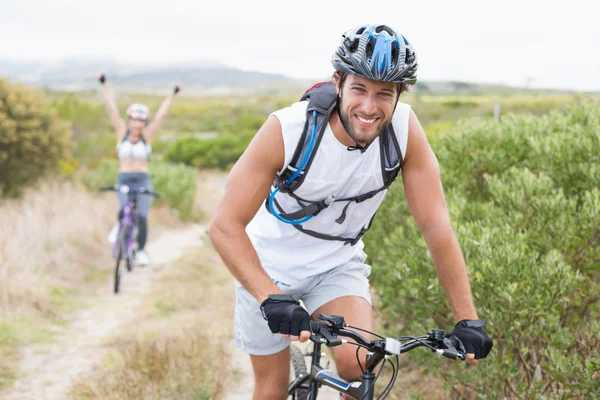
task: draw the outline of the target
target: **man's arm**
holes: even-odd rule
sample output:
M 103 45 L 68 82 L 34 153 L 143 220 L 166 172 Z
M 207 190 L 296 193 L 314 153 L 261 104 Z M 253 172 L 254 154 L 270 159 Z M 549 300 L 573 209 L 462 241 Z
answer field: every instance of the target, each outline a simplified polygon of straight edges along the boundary
M 262 267 L 257 254 L 245 230 L 246 226 L 250 222 L 264 202 L 276 173 L 281 170 L 284 160 L 284 147 L 280 122 L 276 117 L 270 117 L 259 130 L 246 150 L 237 162 L 230 173 L 223 198 L 216 211 L 210 226 L 210 238 L 212 243 L 233 275 L 252 296 L 261 304 L 269 294 L 281 293 L 280 289 L 274 284 Z
M 430 252 L 440 280 L 449 300 L 453 313 L 456 322 L 466 319 L 474 320 L 478 319 L 472 298 L 470 286 L 463 254 L 451 224 L 441 183 L 439 165 L 415 113 L 411 109 L 409 124 L 408 142 L 405 162 L 402 169 L 404 186 L 409 207 L 414 218 L 424 237 Z
M 154 135 L 160 128 L 161 124 L 163 120 L 167 114 L 171 106 L 174 97 L 180 90 L 179 86 L 176 86 L 174 90 L 164 99 L 151 123 L 147 127 L 144 131 L 144 139 L 150 144 Z
M 115 100 L 112 91 L 109 86 L 105 79 L 101 79 L 102 90 L 103 96 L 107 110 L 109 114 L 110 119 L 117 136 L 117 142 L 120 142 L 122 140 L 126 130 L 126 126 L 125 123 L 121 117 Z M 101 77 L 104 78 L 104 74 L 101 74 Z

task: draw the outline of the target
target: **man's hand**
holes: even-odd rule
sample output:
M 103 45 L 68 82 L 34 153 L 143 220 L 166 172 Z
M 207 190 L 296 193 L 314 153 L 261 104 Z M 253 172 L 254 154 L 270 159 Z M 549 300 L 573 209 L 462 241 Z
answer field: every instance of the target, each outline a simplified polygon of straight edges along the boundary
M 291 295 L 279 294 L 270 294 L 266 300 L 260 306 L 263 317 L 267 322 L 272 333 L 279 333 L 286 337 L 290 337 L 293 341 L 298 340 L 305 343 L 310 337 L 310 323 L 311 317 L 307 312 Z
M 467 361 L 474 361 L 482 358 L 486 358 L 493 346 L 493 342 L 492 340 L 483 329 L 486 321 L 480 320 L 462 320 L 456 324 L 455 329 L 445 335 L 448 339 L 458 339 L 467 354 Z

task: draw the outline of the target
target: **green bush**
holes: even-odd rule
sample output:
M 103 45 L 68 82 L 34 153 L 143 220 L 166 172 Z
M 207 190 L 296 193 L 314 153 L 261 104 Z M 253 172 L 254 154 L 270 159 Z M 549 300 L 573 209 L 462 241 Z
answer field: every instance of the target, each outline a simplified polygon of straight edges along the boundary
M 172 208 L 178 211 L 180 218 L 187 220 L 194 218 L 194 205 L 196 189 L 196 173 L 195 169 L 179 164 L 171 164 L 154 157 L 150 164 L 150 173 L 154 190 L 160 194 L 161 198 L 155 201 L 159 204 L 163 202 Z M 95 190 L 101 186 L 116 184 L 118 173 L 118 164 L 116 160 L 108 159 L 104 159 L 95 169 L 87 170 L 82 178 L 85 185 L 91 190 Z
M 226 134 L 213 139 L 198 139 L 193 137 L 189 137 L 178 140 L 171 145 L 165 153 L 165 158 L 169 161 L 182 163 L 199 168 L 206 168 L 215 167 L 226 169 L 232 166 L 238 159 L 245 150 L 254 135 L 255 131 L 251 133 L 242 133 L 238 135 Z
M 70 92 L 63 97 L 57 97 L 53 98 L 50 104 L 54 108 L 61 119 L 71 121 L 72 126 L 73 136 L 77 138 L 91 131 L 95 131 L 99 129 L 108 130 L 113 128 L 109 118 L 102 103 L 96 102 L 84 101 Z
M 33 183 L 44 174 L 58 170 L 60 160 L 70 158 L 69 149 L 70 132 L 68 128 L 47 104 L 44 96 L 32 89 L 19 85 L 9 84 L 5 79 L 0 79 L 0 195 L 9 196 L 18 195 L 25 186 Z
M 460 393 L 471 392 L 478 398 L 513 398 L 529 399 L 552 398 L 599 398 L 600 388 L 600 164 L 600 105 L 591 101 L 544 116 L 505 116 L 500 123 L 481 120 L 462 121 L 448 134 L 436 136 L 431 142 L 440 163 L 443 181 L 452 221 L 466 259 L 473 293 L 480 317 L 487 320 L 487 330 L 495 344 L 490 356 L 475 368 L 459 364 L 446 368 L 440 367 L 440 360 L 424 354 L 412 353 L 431 373 L 442 374 L 448 385 Z M 381 295 L 391 333 L 420 332 L 433 326 L 449 329 L 453 324 L 450 310 L 422 236 L 412 219 L 400 184 L 395 184 L 388 194 L 371 232 L 366 235 L 367 250 L 374 265 L 373 278 L 376 289 Z

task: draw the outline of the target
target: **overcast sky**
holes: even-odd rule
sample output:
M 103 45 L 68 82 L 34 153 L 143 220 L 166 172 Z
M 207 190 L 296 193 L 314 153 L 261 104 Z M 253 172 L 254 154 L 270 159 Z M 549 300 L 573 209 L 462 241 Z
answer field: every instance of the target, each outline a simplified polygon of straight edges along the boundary
M 206 60 L 216 60 L 241 69 L 278 73 L 301 78 L 321 78 L 331 74 L 331 55 L 344 31 L 365 23 L 384 23 L 403 33 L 414 45 L 419 57 L 419 80 L 457 80 L 508 84 L 523 86 L 529 78 L 532 87 L 551 87 L 585 90 L 600 90 L 600 20 L 593 0 L 505 0 L 501 1 L 393 0 L 302 1 L 268 0 L 243 1 L 195 0 L 109 0 L 97 1 L 75 0 L 0 0 L 0 59 L 21 60 L 58 60 L 70 57 L 110 58 L 122 62 L 157 66 Z

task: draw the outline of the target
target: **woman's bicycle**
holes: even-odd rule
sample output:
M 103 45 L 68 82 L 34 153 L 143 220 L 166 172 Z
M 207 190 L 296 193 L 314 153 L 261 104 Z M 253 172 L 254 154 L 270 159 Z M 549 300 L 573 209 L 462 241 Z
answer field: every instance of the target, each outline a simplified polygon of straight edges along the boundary
M 319 388 L 324 385 L 332 388 L 352 399 L 359 400 L 374 400 L 375 392 L 375 383 L 379 377 L 386 362 L 390 362 L 392 369 L 392 376 L 389 383 L 377 399 L 384 399 L 390 393 L 398 375 L 398 355 L 419 347 L 427 347 L 434 352 L 450 359 L 457 359 L 465 360 L 466 354 L 456 348 L 461 346 L 457 340 L 445 338 L 443 330 L 433 329 L 427 335 L 416 337 L 407 336 L 398 338 L 386 338 L 365 330 L 346 324 L 343 317 L 319 314 L 318 318 L 327 322 L 311 321 L 310 325 L 312 334 L 310 339 L 314 344 L 312 352 L 304 354 L 297 346 L 291 345 L 291 358 L 294 377 L 289 386 L 288 395 L 294 400 L 316 400 Z M 321 352 L 321 345 L 332 347 L 343 344 L 349 344 L 357 346 L 357 360 L 359 356 L 358 350 L 363 347 L 369 351 L 364 365 L 359 361 L 362 371 L 361 381 L 348 382 L 333 372 L 320 366 Z M 375 340 L 368 340 L 356 331 L 366 332 L 379 338 Z M 308 355 L 311 359 L 311 371 L 307 371 L 305 359 Z M 392 362 L 390 358 L 395 358 L 397 363 Z
M 143 187 L 137 189 L 133 189 L 126 185 L 101 186 L 100 191 L 113 191 L 122 193 L 127 195 L 127 202 L 123 210 L 123 214 L 120 218 L 117 239 L 114 244 L 112 254 L 116 261 L 114 280 L 114 294 L 119 292 L 122 270 L 122 266 L 123 260 L 128 271 L 131 272 L 133 268 L 137 249 L 137 236 L 138 232 L 137 213 L 137 195 L 148 195 L 156 197 L 160 197 L 157 193 Z

